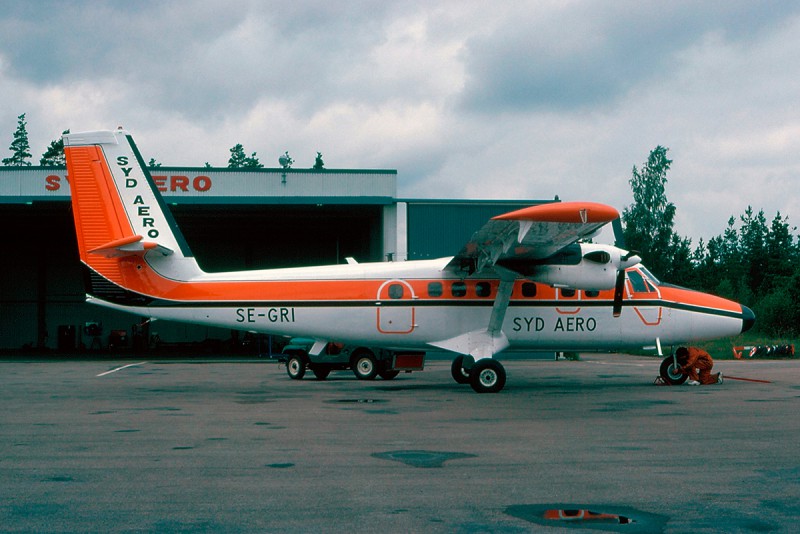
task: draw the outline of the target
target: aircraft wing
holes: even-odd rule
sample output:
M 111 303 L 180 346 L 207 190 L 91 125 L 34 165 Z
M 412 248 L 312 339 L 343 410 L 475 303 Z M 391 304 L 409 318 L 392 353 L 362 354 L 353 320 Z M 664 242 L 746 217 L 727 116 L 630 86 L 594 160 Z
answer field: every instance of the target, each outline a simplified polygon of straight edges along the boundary
M 587 202 L 564 202 L 532 206 L 497 216 L 490 220 L 472 236 L 470 240 L 448 264 L 446 268 L 469 275 L 489 269 L 498 264 L 512 271 L 517 271 L 517 267 L 523 267 L 552 256 L 578 240 L 592 235 L 606 224 L 620 217 L 616 208 L 603 204 Z

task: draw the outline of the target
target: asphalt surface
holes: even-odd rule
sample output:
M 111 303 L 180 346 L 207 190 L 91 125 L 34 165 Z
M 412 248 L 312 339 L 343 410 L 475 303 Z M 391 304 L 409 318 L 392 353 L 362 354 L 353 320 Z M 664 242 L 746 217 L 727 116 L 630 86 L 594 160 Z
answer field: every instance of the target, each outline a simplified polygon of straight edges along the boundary
M 727 380 L 721 386 L 654 386 L 659 360 L 615 355 L 583 355 L 581 361 L 508 361 L 508 383 L 503 393 L 480 395 L 451 381 L 448 362 L 432 361 L 427 370 L 386 381 L 360 382 L 350 372 L 333 372 L 327 381 L 291 381 L 277 364 L 255 361 L 0 361 L 0 530 L 7 532 L 105 532 L 114 531 L 213 532 L 796 532 L 800 519 L 800 361 L 723 361 L 716 366 L 726 374 L 772 383 Z M 543 518 L 551 509 L 585 509 L 610 515 L 605 519 L 570 521 Z M 616 516 L 627 517 L 634 522 L 621 525 Z

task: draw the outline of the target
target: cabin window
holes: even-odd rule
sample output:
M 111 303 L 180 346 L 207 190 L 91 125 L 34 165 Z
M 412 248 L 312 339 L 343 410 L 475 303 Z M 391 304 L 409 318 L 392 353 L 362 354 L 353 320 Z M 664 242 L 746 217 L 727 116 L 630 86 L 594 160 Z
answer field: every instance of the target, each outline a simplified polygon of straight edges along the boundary
M 464 297 L 467 292 L 466 284 L 463 282 L 454 282 L 451 287 L 451 295 L 454 297 Z
M 523 297 L 531 298 L 536 296 L 537 291 L 537 287 L 535 283 L 531 282 L 524 282 L 521 287 L 521 292 Z
M 388 294 L 390 299 L 402 299 L 404 294 L 404 288 L 402 284 L 392 284 L 389 286 L 389 290 Z
M 647 284 L 642 276 L 638 271 L 633 270 L 627 272 L 627 276 L 630 281 L 634 292 L 638 293 L 641 292 L 653 292 L 652 288 Z
M 443 288 L 442 283 L 438 282 L 430 282 L 428 285 L 428 297 L 441 297 L 443 293 Z
M 576 289 L 563 288 L 565 289 L 561 289 L 560 293 L 562 297 L 569 298 L 575 297 L 576 293 Z
M 476 295 L 478 297 L 489 297 L 491 294 L 491 285 L 487 282 L 478 282 L 475 287 Z
M 588 290 L 584 292 L 584 295 L 588 298 L 595 298 L 599 297 L 600 292 L 596 290 Z

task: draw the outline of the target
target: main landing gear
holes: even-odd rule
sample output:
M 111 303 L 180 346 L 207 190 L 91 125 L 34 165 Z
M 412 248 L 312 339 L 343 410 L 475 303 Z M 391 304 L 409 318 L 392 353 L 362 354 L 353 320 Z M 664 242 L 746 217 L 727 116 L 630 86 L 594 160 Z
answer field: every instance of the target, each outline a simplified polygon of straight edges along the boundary
M 464 366 L 465 356 L 458 356 L 453 361 L 451 368 L 451 374 L 455 381 L 460 384 L 464 384 L 469 383 L 473 390 L 478 393 L 495 393 L 502 390 L 506 381 L 506 373 L 504 368 L 501 363 L 496 360 L 489 358 L 484 358 L 472 364 L 471 368 L 465 370 Z

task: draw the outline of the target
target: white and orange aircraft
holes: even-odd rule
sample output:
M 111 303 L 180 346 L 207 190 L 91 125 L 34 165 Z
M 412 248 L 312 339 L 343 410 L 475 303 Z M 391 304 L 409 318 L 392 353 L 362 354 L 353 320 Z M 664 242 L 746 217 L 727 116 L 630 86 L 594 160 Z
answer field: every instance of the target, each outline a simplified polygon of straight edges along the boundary
M 357 377 L 372 378 L 382 363 L 377 354 L 443 349 L 454 353 L 452 376 L 458 383 L 469 383 L 476 392 L 498 392 L 505 386 L 505 369 L 494 357 L 508 348 L 557 351 L 609 351 L 663 346 L 736 335 L 750 328 L 756 319 L 748 307 L 714 296 L 661 283 L 641 265 L 639 256 L 613 245 L 583 243 L 608 222 L 619 228 L 619 212 L 607 205 L 585 202 L 565 202 L 534 206 L 491 218 L 455 256 L 432 260 L 372 263 L 212 273 L 202 272 L 158 191 L 130 134 L 121 129 L 63 135 L 80 258 L 88 274 L 87 302 L 154 318 L 180 321 L 287 336 L 306 336 L 316 341 L 308 352 L 316 356 L 332 341 L 362 347 L 354 352 Z M 660 373 L 668 382 L 681 382 L 682 375 L 673 373 L 674 359 L 670 355 L 663 360 Z

